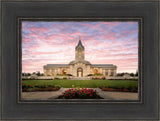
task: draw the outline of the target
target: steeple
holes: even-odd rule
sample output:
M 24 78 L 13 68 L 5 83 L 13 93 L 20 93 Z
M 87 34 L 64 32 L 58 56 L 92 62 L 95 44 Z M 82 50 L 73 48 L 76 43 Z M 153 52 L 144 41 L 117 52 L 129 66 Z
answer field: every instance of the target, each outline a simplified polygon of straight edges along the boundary
M 84 50 L 84 46 L 83 46 L 79 35 L 79 41 L 77 47 L 76 45 L 76 50 L 80 45 Z
M 84 46 L 83 46 L 79 35 L 79 40 L 78 44 L 75 48 L 75 59 L 78 60 L 84 60 L 84 50 L 85 50 Z

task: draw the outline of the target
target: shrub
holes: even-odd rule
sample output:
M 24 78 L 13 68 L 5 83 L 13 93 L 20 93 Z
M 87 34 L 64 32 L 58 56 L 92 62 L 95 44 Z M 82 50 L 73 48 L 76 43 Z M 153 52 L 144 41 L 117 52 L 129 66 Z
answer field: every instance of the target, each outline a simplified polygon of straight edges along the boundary
M 95 80 L 99 80 L 101 78 L 97 77 L 94 77 L 91 79 Z
M 129 86 L 126 88 L 122 86 L 123 87 L 119 86 L 120 87 L 114 86 L 112 87 L 108 85 L 106 86 L 99 86 L 99 88 L 103 91 L 116 91 L 129 92 L 138 92 L 138 87 L 134 86 L 135 87 Z
M 89 74 L 86 76 L 93 76 L 93 74 Z
M 66 74 L 69 76 L 74 76 L 71 74 Z
M 130 86 L 126 88 L 130 91 L 132 90 L 132 86 Z
M 95 74 L 92 76 L 103 76 L 103 74 L 99 73 Z
M 35 90 L 33 88 L 29 88 L 28 87 L 27 92 L 31 92 Z
M 60 79 L 56 77 L 54 79 L 56 80 Z
M 60 86 L 46 85 L 35 85 L 35 87 L 29 85 L 25 87 L 23 85 L 22 88 L 23 93 L 24 92 L 28 92 L 41 91 L 55 91 L 60 89 Z
M 105 80 L 106 79 L 103 75 L 102 79 Z
M 101 98 L 95 93 L 97 93 L 96 90 L 83 88 L 81 89 L 72 89 L 74 88 L 67 90 L 62 94 L 64 95 L 62 95 L 58 98 L 69 99 L 88 99 Z

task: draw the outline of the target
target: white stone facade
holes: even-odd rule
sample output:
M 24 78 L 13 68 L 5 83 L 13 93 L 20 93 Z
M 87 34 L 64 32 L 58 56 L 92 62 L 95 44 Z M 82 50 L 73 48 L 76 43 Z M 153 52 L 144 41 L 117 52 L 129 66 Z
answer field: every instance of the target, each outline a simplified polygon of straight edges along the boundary
M 116 66 L 112 64 L 92 64 L 88 61 L 85 60 L 85 49 L 81 42 L 81 40 L 79 40 L 79 42 L 75 49 L 75 60 L 70 62 L 69 64 L 50 64 L 44 65 L 44 72 L 45 76 L 49 76 L 66 75 L 66 74 L 71 75 L 77 77 L 87 77 L 89 75 L 96 75 L 111 76 L 116 76 L 117 66 Z

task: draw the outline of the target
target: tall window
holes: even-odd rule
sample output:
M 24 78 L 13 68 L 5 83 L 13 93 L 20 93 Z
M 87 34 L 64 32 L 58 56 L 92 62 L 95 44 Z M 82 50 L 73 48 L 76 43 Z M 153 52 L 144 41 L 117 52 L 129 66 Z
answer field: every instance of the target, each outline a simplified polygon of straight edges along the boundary
M 111 72 L 110 76 L 114 76 L 112 75 L 115 73 Z
M 94 74 L 98 74 L 98 70 L 96 69 L 94 69 Z

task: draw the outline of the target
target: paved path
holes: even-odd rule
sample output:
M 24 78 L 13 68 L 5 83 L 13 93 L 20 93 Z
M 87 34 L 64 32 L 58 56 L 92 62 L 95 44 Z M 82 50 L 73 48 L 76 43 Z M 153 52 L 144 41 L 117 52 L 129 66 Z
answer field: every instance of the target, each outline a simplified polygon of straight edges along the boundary
M 53 91 L 37 92 L 22 92 L 22 99 L 27 100 L 36 100 L 34 99 L 38 100 L 36 99 L 41 100 L 54 99 L 56 98 L 64 92 L 64 91 L 70 89 L 68 88 L 61 88 L 61 89 L 57 91 Z M 138 93 L 124 92 L 114 92 L 104 91 L 100 91 L 102 90 L 98 88 L 94 88 L 92 89 L 96 89 L 98 96 L 99 94 L 102 98 L 110 100 L 138 100 Z
M 37 101 L 37 99 L 42 100 L 50 99 L 51 98 L 55 99 L 56 98 L 60 95 L 66 90 L 69 88 L 61 88 L 60 90 L 56 91 L 51 91 L 37 92 L 22 92 L 22 99 L 28 100 L 32 100 L 36 99 Z

